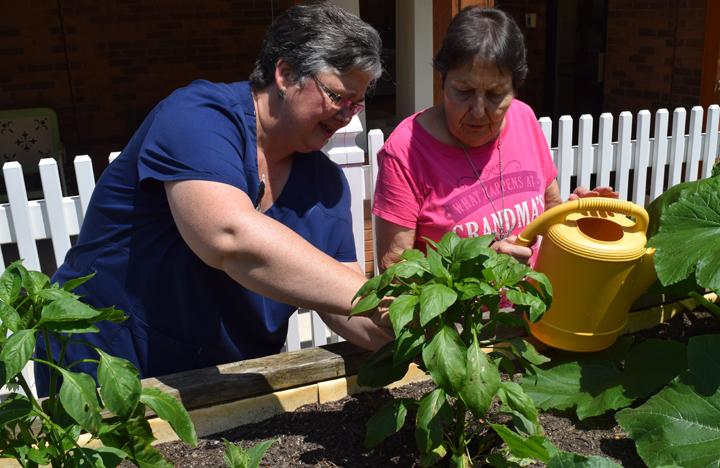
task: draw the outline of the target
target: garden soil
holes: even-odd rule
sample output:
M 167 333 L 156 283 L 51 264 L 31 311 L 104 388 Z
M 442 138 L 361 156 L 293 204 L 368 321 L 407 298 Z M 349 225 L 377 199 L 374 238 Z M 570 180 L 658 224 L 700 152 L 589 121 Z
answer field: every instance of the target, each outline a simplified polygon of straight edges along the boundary
M 419 398 L 433 388 L 431 382 L 419 382 L 394 389 L 360 393 L 331 403 L 306 405 L 293 412 L 279 415 L 258 423 L 243 426 L 202 439 L 195 449 L 177 441 L 158 445 L 159 450 L 177 467 L 223 467 L 224 438 L 244 447 L 248 447 L 268 439 L 277 439 L 266 454 L 261 466 L 280 467 L 412 467 L 418 466 L 412 423 L 408 425 L 377 448 L 370 450 L 364 449 L 365 423 L 390 397 Z M 599 455 L 611 458 L 625 467 L 630 468 L 646 466 L 637 454 L 633 443 L 616 423 L 612 414 L 579 421 L 569 413 L 542 413 L 540 419 L 548 437 L 559 448 L 588 455 Z M 651 337 L 686 340 L 689 336 L 700 333 L 720 333 L 718 320 L 701 311 L 677 316 L 669 322 L 637 335 L 640 339 Z M 412 421 L 415 414 L 409 413 L 406 421 Z M 478 426 L 476 430 L 483 431 L 483 426 Z

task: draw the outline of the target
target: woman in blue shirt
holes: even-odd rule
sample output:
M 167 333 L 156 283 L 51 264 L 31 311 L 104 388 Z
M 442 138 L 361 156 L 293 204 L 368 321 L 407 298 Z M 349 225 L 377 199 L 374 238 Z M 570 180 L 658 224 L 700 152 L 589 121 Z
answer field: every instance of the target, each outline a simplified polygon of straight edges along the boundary
M 375 350 L 392 336 L 379 314 L 347 320 L 353 295 L 366 280 L 355 259 L 348 185 L 340 169 L 318 150 L 361 109 L 366 90 L 381 75 L 380 39 L 376 31 L 358 18 L 329 3 L 292 6 L 270 26 L 249 81 L 225 84 L 197 81 L 171 94 L 152 110 L 118 158 L 102 174 L 95 189 L 78 239 L 52 280 L 60 282 L 95 272 L 96 276 L 77 290 L 89 304 L 98 307 L 116 306 L 129 316 L 123 324 L 101 322 L 99 333 L 87 333 L 82 339 L 114 355 L 132 361 L 143 378 L 277 353 L 284 344 L 288 319 L 297 306 L 317 310 L 332 329 L 353 343 Z M 87 345 L 72 345 L 66 351 L 65 362 L 98 357 Z M 36 374 L 39 393 L 47 393 L 47 369 L 38 365 Z M 73 369 L 95 373 L 95 365 L 85 363 Z

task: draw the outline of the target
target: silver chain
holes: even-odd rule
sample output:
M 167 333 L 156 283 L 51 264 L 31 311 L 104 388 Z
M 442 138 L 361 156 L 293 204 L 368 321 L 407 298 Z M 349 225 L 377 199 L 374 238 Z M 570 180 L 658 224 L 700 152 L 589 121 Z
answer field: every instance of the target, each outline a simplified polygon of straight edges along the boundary
M 498 152 L 499 168 L 500 181 L 501 203 L 502 212 L 499 214 L 500 228 L 499 232 L 495 232 L 495 239 L 499 241 L 508 237 L 512 231 L 513 227 L 509 226 L 509 222 L 506 226 L 505 217 L 504 188 L 504 184 L 502 162 L 502 156 L 500 142 L 498 142 L 497 147 Z M 479 172 L 473 163 L 468 153 L 467 149 L 463 144 L 462 149 L 466 159 L 473 171 L 476 178 L 480 184 L 484 194 L 490 203 L 493 210 L 496 214 L 498 212 L 481 177 Z

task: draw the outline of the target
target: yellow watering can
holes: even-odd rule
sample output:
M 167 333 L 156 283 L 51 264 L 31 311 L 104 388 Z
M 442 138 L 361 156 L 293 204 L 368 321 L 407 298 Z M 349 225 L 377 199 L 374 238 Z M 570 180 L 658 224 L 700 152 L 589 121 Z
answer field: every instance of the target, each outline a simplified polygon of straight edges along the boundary
M 530 325 L 532 335 L 547 345 L 565 350 L 586 352 L 602 350 L 612 345 L 626 325 L 630 306 L 656 279 L 652 257 L 655 249 L 646 249 L 646 231 L 649 220 L 646 210 L 630 202 L 598 197 L 569 201 L 546 211 L 528 225 L 518 237 L 517 244 L 531 246 L 537 235 L 544 235 L 534 269 L 547 275 L 553 287 L 553 301 L 551 307 L 537 323 Z

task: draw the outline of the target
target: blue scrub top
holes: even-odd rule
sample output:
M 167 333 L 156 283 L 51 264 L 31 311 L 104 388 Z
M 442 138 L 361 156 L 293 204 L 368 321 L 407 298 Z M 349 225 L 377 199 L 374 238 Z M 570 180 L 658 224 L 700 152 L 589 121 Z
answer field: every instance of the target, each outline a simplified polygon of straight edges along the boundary
M 171 94 L 154 108 L 117 159 L 103 172 L 93 193 L 76 245 L 68 252 L 64 263 L 52 278 L 59 283 L 94 272 L 97 276 L 76 290 L 88 304 L 98 307 L 116 306 L 130 316 L 123 324 L 100 323 L 101 334 L 85 334 L 81 338 L 116 356 L 130 360 L 139 368 L 142 378 L 278 353 L 285 342 L 288 319 L 296 307 L 265 298 L 239 285 L 226 274 L 207 265 L 191 251 L 180 235 L 171 214 L 163 185 L 163 181 L 202 180 L 225 183 L 245 191 L 252 201 L 258 198 L 255 110 L 248 82 L 225 84 L 197 81 Z M 265 214 L 287 226 L 322 251 L 341 262 L 356 261 L 351 221 L 349 188 L 341 169 L 320 152 L 295 155 L 291 172 L 281 195 Z M 71 346 L 67 353 L 67 362 L 98 355 L 83 346 Z M 47 388 L 46 369 L 37 365 L 38 389 Z M 94 366 L 88 364 L 82 369 L 94 375 Z

